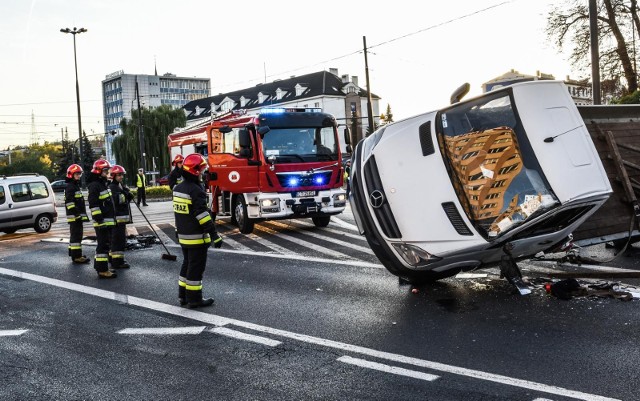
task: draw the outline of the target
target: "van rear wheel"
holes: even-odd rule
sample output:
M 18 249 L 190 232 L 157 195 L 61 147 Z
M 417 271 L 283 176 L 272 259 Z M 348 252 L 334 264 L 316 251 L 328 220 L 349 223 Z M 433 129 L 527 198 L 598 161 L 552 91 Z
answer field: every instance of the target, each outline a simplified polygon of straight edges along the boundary
M 237 196 L 235 200 L 233 215 L 234 215 L 235 219 L 241 233 L 246 234 L 252 233 L 254 228 L 254 221 L 248 218 L 247 207 L 246 202 L 242 196 Z
M 35 231 L 39 233 L 44 233 L 48 232 L 51 228 L 52 224 L 52 220 L 50 215 L 46 214 L 40 214 L 36 219 L 34 226 Z

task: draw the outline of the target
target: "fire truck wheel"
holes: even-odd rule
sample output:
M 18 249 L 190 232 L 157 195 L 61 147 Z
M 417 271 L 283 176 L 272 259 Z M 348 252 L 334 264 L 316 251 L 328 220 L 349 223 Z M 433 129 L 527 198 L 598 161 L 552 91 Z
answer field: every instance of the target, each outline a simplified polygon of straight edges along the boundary
M 312 217 L 312 220 L 315 226 L 318 227 L 327 227 L 330 222 L 330 216 L 321 216 L 317 217 Z
M 234 211 L 234 216 L 237 224 L 241 233 L 246 234 L 252 233 L 254 226 L 254 222 L 248 218 L 247 209 L 247 205 L 242 196 L 237 196 L 235 200 Z

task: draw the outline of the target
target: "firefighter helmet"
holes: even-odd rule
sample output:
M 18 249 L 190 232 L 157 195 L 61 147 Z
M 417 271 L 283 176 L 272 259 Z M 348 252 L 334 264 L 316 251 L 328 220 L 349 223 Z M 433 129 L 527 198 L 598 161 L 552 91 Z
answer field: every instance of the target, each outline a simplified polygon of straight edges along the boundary
M 111 165 L 107 160 L 101 159 L 99 159 L 94 162 L 93 167 L 91 171 L 92 173 L 99 174 L 101 173 L 103 169 L 108 169 L 112 166 Z
M 179 163 L 183 163 L 184 159 L 184 158 L 181 154 L 177 154 L 174 158 L 172 162 L 172 165 L 177 165 Z
M 126 171 L 122 166 L 118 165 L 113 165 L 111 168 L 110 173 L 113 177 L 114 176 L 117 174 L 126 174 Z
M 207 166 L 207 161 L 202 155 L 197 153 L 193 153 L 184 158 L 183 165 L 183 170 L 197 177 Z
M 73 178 L 73 175 L 76 173 L 82 173 L 83 171 L 82 167 L 80 165 L 76 164 L 73 164 L 68 167 L 66 177 L 69 178 Z

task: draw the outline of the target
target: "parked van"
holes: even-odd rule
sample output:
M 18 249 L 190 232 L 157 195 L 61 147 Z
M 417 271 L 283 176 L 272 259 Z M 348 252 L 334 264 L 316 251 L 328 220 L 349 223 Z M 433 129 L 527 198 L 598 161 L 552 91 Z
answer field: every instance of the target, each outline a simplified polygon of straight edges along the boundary
M 532 256 L 538 252 L 552 250 L 568 241 L 571 233 L 607 200 L 612 191 L 608 178 L 589 134 L 564 84 L 558 81 L 537 81 L 510 86 L 448 107 L 383 126 L 356 146 L 352 165 L 350 202 L 360 233 L 365 235 L 373 251 L 391 273 L 411 281 L 436 280 L 481 267 L 500 264 L 501 270 L 515 264 L 509 262 Z
M 17 229 L 32 228 L 39 233 L 44 233 L 49 231 L 52 225 L 57 219 L 54 194 L 50 183 L 46 177 L 35 174 L 26 174 L 9 177 L 0 176 L 0 230 L 8 234 L 14 233 Z

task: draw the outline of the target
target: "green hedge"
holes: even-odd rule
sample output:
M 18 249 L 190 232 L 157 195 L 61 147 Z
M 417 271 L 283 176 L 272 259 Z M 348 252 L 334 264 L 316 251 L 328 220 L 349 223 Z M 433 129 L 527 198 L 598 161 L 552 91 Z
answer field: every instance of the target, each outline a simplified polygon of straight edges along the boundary
M 146 188 L 146 197 L 149 199 L 161 198 L 172 199 L 172 192 L 168 185 L 162 186 L 155 186 Z M 130 188 L 132 193 L 135 194 L 137 193 L 137 188 L 133 187 L 134 188 Z

